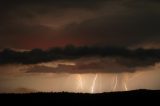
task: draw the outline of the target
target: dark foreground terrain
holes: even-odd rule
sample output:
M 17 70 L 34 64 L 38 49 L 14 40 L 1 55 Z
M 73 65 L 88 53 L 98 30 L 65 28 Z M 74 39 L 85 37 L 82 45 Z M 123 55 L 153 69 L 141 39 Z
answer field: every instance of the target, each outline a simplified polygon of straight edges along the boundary
M 33 93 L 15 94 L 0 94 L 0 99 L 2 104 L 3 101 L 5 104 L 8 103 L 25 103 L 23 104 L 31 103 L 42 104 L 40 103 L 47 104 L 68 104 L 82 104 L 80 103 L 87 104 L 85 103 L 94 104 L 126 104 L 130 105 L 142 103 L 148 103 L 148 102 L 152 104 L 160 104 L 160 90 L 133 90 L 135 91 L 119 92 L 101 93 L 97 94 L 79 93 L 69 93 L 65 92 L 57 93 Z

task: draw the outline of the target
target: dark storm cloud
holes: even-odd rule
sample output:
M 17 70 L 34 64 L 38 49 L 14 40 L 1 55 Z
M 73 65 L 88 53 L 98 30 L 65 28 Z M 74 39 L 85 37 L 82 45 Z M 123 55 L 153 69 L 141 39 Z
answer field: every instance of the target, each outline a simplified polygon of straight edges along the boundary
M 12 5 L 27 4 L 40 4 L 44 5 L 45 4 L 49 5 L 50 4 L 56 6 L 65 6 L 63 5 L 70 6 L 77 6 L 75 7 L 80 6 L 80 7 L 84 5 L 90 6 L 88 5 L 97 5 L 97 3 L 109 1 L 113 1 L 111 0 L 97 0 L 99 1 L 95 0 L 87 0 L 83 1 L 77 0 L 57 0 L 59 1 L 55 0 L 57 1 L 53 0 L 22 0 L 24 1 L 20 0 L 1 0 L 2 3 L 8 5 Z M 116 1 L 118 0 L 113 0 Z
M 22 41 L 18 42 L 22 38 L 26 39 L 26 43 L 34 40 L 37 42 L 37 47 L 42 48 L 42 41 L 45 37 L 45 42 L 43 45 L 46 45 L 45 48 L 49 47 L 54 46 L 55 39 L 68 39 L 72 39 L 72 41 L 67 41 L 64 45 L 68 43 L 78 45 L 78 44 L 85 45 L 100 45 L 119 46 L 132 47 L 136 46 L 141 47 L 152 45 L 151 47 L 159 47 L 160 45 L 159 41 L 160 37 L 159 24 L 160 26 L 160 2 L 157 0 L 87 0 L 83 1 L 77 0 L 63 0 L 55 1 L 47 0 L 43 1 L 35 0 L 36 1 L 26 0 L 21 1 L 13 0 L 3 0 L 0 5 L 1 16 L 0 21 L 1 24 L 0 29 L 0 48 L 10 47 L 15 48 L 21 48 L 26 49 L 27 44 Z M 46 42 L 51 42 L 50 44 L 46 44 Z M 61 45 L 59 42 L 57 45 Z M 28 48 L 32 48 L 36 46 L 30 47 Z
M 96 57 L 87 57 L 83 58 L 74 60 L 69 60 L 65 62 L 56 61 L 56 62 L 45 63 L 33 65 L 32 66 L 25 69 L 25 72 L 30 73 L 71 73 L 75 74 L 80 73 L 122 73 L 127 72 L 132 73 L 138 71 L 144 71 L 144 69 L 148 69 L 154 67 L 156 62 L 150 63 L 152 62 L 147 62 L 150 64 L 146 64 L 148 63 L 143 61 L 138 60 L 134 60 L 122 58 L 116 57 L 102 57 L 104 58 Z M 67 63 L 69 62 L 70 64 Z M 51 65 L 46 65 L 49 64 Z M 57 64 L 56 66 L 54 65 Z
M 80 73 L 114 73 L 131 72 L 135 72 L 136 70 L 134 66 L 134 68 L 130 68 L 120 64 L 115 61 L 110 61 L 114 59 L 105 58 L 105 59 L 100 58 L 100 61 L 88 61 L 88 58 L 83 58 L 83 62 L 82 60 L 75 60 L 75 65 L 68 65 L 62 64 L 61 66 L 61 64 L 56 67 L 51 67 L 40 65 L 35 65 L 31 67 L 26 68 L 25 72 L 26 71 L 28 73 L 73 73 L 75 74 Z
M 66 0 L 55 1 L 51 0 L 39 1 L 32 1 L 28 0 L 20 1 L 13 1 L 15 0 L 8 1 L 6 0 L 1 2 L 0 7 L 1 14 L 0 23 L 1 23 L 0 30 L 0 39 L 1 43 L 0 44 L 0 48 L 10 47 L 15 48 L 19 48 L 26 49 L 25 46 L 26 44 L 23 43 L 23 40 L 21 43 L 21 38 L 25 38 L 27 42 L 32 42 L 32 40 L 34 40 L 39 44 L 44 43 L 39 41 L 45 38 L 46 42 L 52 39 L 52 43 L 57 37 L 61 31 L 62 30 L 55 30 L 54 27 L 56 26 L 62 26 L 71 22 L 75 20 L 79 20 L 79 15 L 76 19 L 77 13 L 77 12 L 81 11 L 82 8 L 83 10 L 84 11 L 90 9 L 98 8 L 98 6 L 102 1 L 94 1 L 89 0 L 84 2 L 85 1 L 74 1 L 70 0 L 66 1 Z M 84 18 L 86 17 L 82 15 L 80 18 Z M 64 36 L 60 39 L 62 39 L 66 36 Z M 53 44 L 50 46 L 54 46 L 54 42 Z M 53 28 L 51 27 L 49 25 L 53 26 Z M 71 12 L 74 11 L 74 13 Z M 67 15 L 70 14 L 69 16 Z M 19 45 L 21 44 L 22 46 Z
M 6 0 L 2 1 L 0 5 L 1 5 L 1 12 L 3 12 L 3 14 L 7 16 L 8 15 L 13 12 L 14 13 L 19 13 L 21 14 L 15 14 L 19 16 L 23 16 L 22 18 L 26 17 L 27 18 L 33 18 L 33 15 L 35 14 L 31 14 L 33 10 L 34 13 L 35 11 L 40 14 L 45 14 L 49 13 L 51 15 L 56 13 L 57 14 L 61 14 L 56 12 L 56 10 L 60 10 L 58 9 L 65 11 L 65 9 L 71 8 L 88 9 L 95 9 L 100 7 L 103 2 L 106 2 L 106 0 L 87 0 L 83 1 L 77 0 L 57 0 L 59 1 L 51 0 L 20 0 Z M 6 16 L 1 16 L 4 17 Z
M 160 6 L 159 2 L 151 2 L 147 3 L 143 1 L 135 2 L 131 1 L 136 5 L 133 5 L 129 3 L 123 4 L 117 5 L 119 4 L 112 4 L 109 9 L 110 9 L 109 13 L 111 12 L 111 14 L 110 14 L 106 13 L 106 14 L 100 17 L 98 17 L 94 19 L 85 21 L 79 24 L 72 24 L 66 27 L 66 32 L 68 31 L 67 35 L 76 36 L 81 36 L 85 35 L 86 39 L 94 40 L 96 39 L 97 44 L 110 45 L 119 46 L 117 45 L 124 46 L 134 46 L 138 44 L 149 43 L 147 44 L 154 43 L 159 43 L 160 35 L 159 27 L 160 23 L 159 19 L 160 17 L 160 8 L 157 6 Z M 112 11 L 112 7 L 114 7 L 113 9 Z
M 27 72 L 40 72 L 38 73 L 45 72 L 50 72 L 57 73 L 61 72 L 72 73 L 87 73 L 102 72 L 106 72 L 110 73 L 119 72 L 119 73 L 124 72 L 132 72 L 136 71 L 137 68 L 143 68 L 151 66 L 154 66 L 155 64 L 160 62 L 160 50 L 158 49 L 138 49 L 132 50 L 124 48 L 104 47 L 80 47 L 68 46 L 64 48 L 53 48 L 49 50 L 45 51 L 44 51 L 40 49 L 35 49 L 31 51 L 28 51 L 20 52 L 7 49 L 3 51 L 0 52 L 0 63 L 1 65 L 8 64 L 19 64 L 28 65 L 28 68 L 29 67 Z M 44 63 L 46 64 L 49 62 L 57 62 L 58 65 L 51 67 L 49 66 L 41 65 L 39 65 Z M 65 60 L 69 62 L 73 62 L 75 64 L 69 65 L 71 64 L 58 63 L 59 60 Z

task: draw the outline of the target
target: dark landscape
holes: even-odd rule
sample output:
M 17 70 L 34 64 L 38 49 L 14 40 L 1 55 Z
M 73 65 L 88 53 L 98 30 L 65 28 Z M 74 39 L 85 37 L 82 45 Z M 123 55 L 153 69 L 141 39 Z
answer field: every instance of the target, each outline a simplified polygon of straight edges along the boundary
M 142 103 L 151 103 L 155 104 L 159 103 L 158 98 L 160 98 L 160 90 L 149 90 L 141 89 L 139 90 L 128 91 L 122 92 L 109 92 L 92 94 L 86 93 L 78 93 L 60 92 L 55 93 L 51 92 L 47 93 L 42 92 L 32 93 L 23 93 L 19 94 L 13 93 L 7 93 L 0 94 L 1 100 L 6 103 L 31 103 L 42 104 L 40 103 L 49 104 L 47 103 L 56 104 L 69 104 L 67 103 L 76 104 L 87 103 L 92 104 L 96 103 L 97 104 L 115 104 L 120 103 L 125 104 L 129 103 L 129 102 L 133 104 Z M 7 101 L 12 101 L 10 102 L 5 102 Z

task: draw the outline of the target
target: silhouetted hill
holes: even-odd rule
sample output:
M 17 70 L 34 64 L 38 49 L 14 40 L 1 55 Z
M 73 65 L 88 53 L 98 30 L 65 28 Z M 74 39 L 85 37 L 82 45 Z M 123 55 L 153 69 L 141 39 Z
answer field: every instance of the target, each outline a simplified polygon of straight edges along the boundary
M 95 94 L 81 93 L 70 93 L 66 92 L 54 93 L 42 93 L 44 92 L 37 93 L 33 93 L 15 94 L 0 94 L 1 100 L 2 101 L 12 101 L 12 103 L 18 103 L 20 102 L 29 103 L 33 102 L 38 104 L 41 103 L 48 104 L 46 103 L 57 104 L 69 104 L 67 103 L 76 104 L 87 103 L 92 104 L 96 103 L 97 104 L 113 104 L 120 103 L 125 104 L 129 102 L 131 102 L 128 104 L 133 104 L 141 102 L 147 103 L 148 102 L 153 103 L 151 104 L 157 103 L 159 102 L 160 94 L 160 90 L 133 90 L 135 91 L 118 92 L 100 93 Z

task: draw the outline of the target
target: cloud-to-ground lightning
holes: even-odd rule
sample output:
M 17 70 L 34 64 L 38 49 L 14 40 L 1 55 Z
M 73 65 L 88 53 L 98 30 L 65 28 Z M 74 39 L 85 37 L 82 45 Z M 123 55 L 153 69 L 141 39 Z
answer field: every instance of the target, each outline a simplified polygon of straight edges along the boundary
M 102 75 L 100 73 L 100 91 L 102 91 Z
M 78 79 L 78 83 L 77 90 L 82 90 L 83 88 L 83 83 L 82 78 L 80 74 L 78 74 L 77 79 Z
M 125 77 L 123 82 L 124 90 L 127 91 L 128 91 L 127 83 L 126 83 L 128 80 L 128 73 L 124 75 L 126 76 L 123 77 Z
M 128 72 L 125 76 L 125 78 L 123 82 L 124 90 L 127 91 L 128 91 L 128 87 L 126 82 L 133 79 L 134 78 L 141 75 L 143 72 L 141 72 L 141 73 L 133 75 L 133 76 L 129 78 L 128 76 Z
M 97 78 L 98 75 L 96 74 L 93 80 L 93 82 L 91 88 L 91 93 L 94 93 L 95 85 Z
M 114 86 L 113 85 L 112 91 L 116 91 L 115 90 L 117 87 L 117 81 L 118 83 L 117 78 L 118 75 L 116 74 L 113 80 Z
M 139 75 L 143 74 L 143 72 L 136 74 L 132 76 L 129 78 L 127 73 L 126 75 L 123 83 L 125 91 L 128 91 L 127 83 L 126 82 L 131 80 L 136 77 L 141 76 Z
M 111 90 L 112 92 L 115 84 L 115 74 L 112 81 Z
M 120 90 L 128 91 L 127 83 L 126 83 L 128 79 L 128 74 L 124 76 L 125 75 L 121 75 L 122 79 L 118 79 L 118 74 L 115 74 L 115 76 L 113 80 L 113 85 L 114 83 L 112 90 L 113 91 L 119 90 L 122 91 Z M 122 80 L 122 82 L 120 81 L 117 80 Z M 119 89 L 116 88 L 120 87 L 119 88 Z
M 125 91 L 128 91 L 128 88 L 126 82 L 124 82 L 124 85 Z
M 80 74 L 78 75 L 79 79 L 79 83 L 80 89 L 83 89 L 83 84 L 81 75 Z

